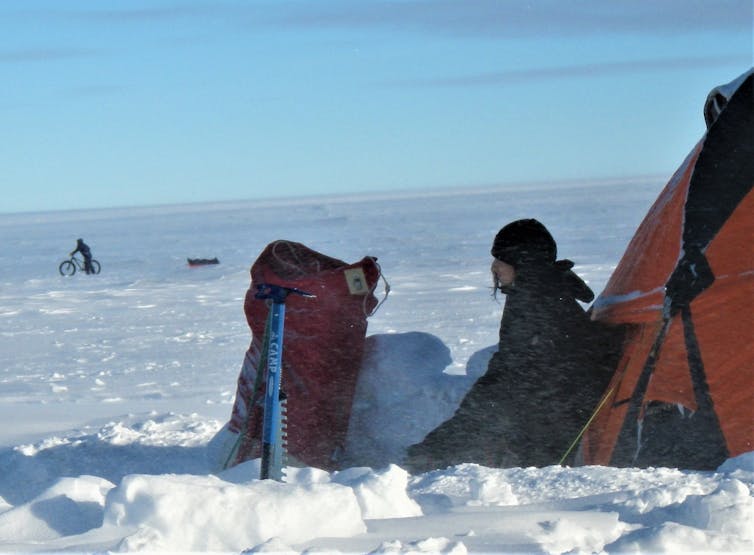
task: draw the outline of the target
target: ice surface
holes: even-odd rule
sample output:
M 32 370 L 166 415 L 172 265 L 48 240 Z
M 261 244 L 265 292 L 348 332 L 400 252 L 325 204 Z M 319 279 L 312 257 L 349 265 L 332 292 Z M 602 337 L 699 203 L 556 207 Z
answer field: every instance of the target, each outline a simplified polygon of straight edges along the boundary
M 0 257 L 0 551 L 171 551 L 401 553 L 533 552 L 556 553 L 699 551 L 751 552 L 754 547 L 754 464 L 751 453 L 726 462 L 717 472 L 686 472 L 675 469 L 547 468 L 490 469 L 470 464 L 411 477 L 397 465 L 403 450 L 452 413 L 469 385 L 483 372 L 497 338 L 502 302 L 491 296 L 489 242 L 503 224 L 520 217 L 536 217 L 545 223 L 558 241 L 560 257 L 569 258 L 596 293 L 602 289 L 639 222 L 664 184 L 649 180 L 606 185 L 563 186 L 533 190 L 519 188 L 86 211 L 0 215 L 4 248 Z M 313 468 L 289 469 L 287 484 L 260 481 L 258 460 L 213 476 L 205 456 L 208 443 L 230 415 L 237 374 L 250 338 L 242 308 L 251 263 L 267 243 L 280 238 L 294 240 L 348 262 L 376 255 L 392 288 L 389 298 L 369 323 L 369 354 L 359 382 L 349 437 L 350 468 L 332 474 Z M 103 268 L 99 276 L 60 277 L 56 267 L 80 236 L 86 239 Z M 185 258 L 218 256 L 220 265 L 189 269 Z

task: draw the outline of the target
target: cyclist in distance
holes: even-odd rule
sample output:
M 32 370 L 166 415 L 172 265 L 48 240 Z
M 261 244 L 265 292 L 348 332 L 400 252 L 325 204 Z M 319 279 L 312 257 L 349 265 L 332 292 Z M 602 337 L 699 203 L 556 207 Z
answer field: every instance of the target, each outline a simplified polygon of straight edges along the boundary
M 92 265 L 92 256 L 90 248 L 83 240 L 82 238 L 77 239 L 76 249 L 69 254 L 72 256 L 79 252 L 81 253 L 84 259 L 84 269 L 86 274 L 93 274 L 94 272 Z

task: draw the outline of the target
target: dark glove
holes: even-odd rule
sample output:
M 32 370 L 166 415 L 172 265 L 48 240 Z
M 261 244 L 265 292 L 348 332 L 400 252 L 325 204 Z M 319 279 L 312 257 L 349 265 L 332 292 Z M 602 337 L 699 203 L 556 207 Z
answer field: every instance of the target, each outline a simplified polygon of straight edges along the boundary
M 706 258 L 698 247 L 687 249 L 671 275 L 665 286 L 665 308 L 667 316 L 673 316 L 683 307 L 688 306 L 697 296 L 714 282 L 715 277 Z

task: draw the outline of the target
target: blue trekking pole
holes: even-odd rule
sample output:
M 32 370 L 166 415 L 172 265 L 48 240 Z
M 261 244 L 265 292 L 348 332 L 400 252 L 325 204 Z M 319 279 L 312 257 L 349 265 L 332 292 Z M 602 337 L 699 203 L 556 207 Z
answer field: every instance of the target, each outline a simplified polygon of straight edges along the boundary
M 267 357 L 266 379 L 262 437 L 261 469 L 260 478 L 283 481 L 283 460 L 285 447 L 283 433 L 283 406 L 281 396 L 283 336 L 284 331 L 285 301 L 288 295 L 292 293 L 308 297 L 315 296 L 297 289 L 267 284 L 258 284 L 255 299 L 271 299 L 272 303 L 270 310 L 268 323 L 269 339 Z

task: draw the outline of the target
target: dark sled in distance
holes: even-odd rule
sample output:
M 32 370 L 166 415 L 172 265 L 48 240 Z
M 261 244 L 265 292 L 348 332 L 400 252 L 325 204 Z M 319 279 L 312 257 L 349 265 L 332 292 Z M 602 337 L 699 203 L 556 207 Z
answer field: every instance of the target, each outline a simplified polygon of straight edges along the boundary
M 193 267 L 209 265 L 215 265 L 220 263 L 217 257 L 211 259 L 201 258 L 187 258 L 188 266 Z

